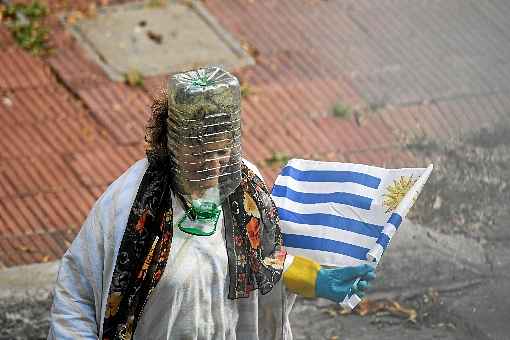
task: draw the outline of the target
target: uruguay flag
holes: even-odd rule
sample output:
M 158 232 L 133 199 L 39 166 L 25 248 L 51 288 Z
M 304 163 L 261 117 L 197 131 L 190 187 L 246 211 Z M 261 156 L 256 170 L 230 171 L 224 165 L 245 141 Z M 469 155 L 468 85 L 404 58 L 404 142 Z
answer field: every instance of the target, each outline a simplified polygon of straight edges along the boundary
M 376 266 L 385 250 L 404 219 L 408 211 L 414 203 L 432 171 L 432 164 L 425 168 L 388 169 L 358 164 L 293 159 L 283 168 L 272 189 L 272 197 L 278 209 L 284 245 L 289 254 L 308 257 L 324 265 L 343 267 L 369 263 Z

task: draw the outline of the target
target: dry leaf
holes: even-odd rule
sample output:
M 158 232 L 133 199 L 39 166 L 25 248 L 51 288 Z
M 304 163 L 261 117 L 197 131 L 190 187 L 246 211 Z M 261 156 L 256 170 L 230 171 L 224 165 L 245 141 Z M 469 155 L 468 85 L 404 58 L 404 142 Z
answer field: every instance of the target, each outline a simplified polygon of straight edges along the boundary
M 163 38 L 162 34 L 156 33 L 150 30 L 146 33 L 148 37 L 148 38 L 155 42 L 155 43 L 160 44 L 162 43 Z
M 93 131 L 91 127 L 89 126 L 84 126 L 86 127 L 82 127 L 81 130 L 82 133 L 84 138 L 90 141 L 91 140 L 93 139 Z
M 354 312 L 359 315 L 362 316 L 373 314 L 388 313 L 394 316 L 403 317 L 412 322 L 416 322 L 417 315 L 417 311 L 411 308 L 402 306 L 401 304 L 395 301 L 387 300 L 376 301 L 365 299 L 354 309 Z M 348 314 L 343 312 L 342 312 L 339 314 Z
M 326 310 L 326 313 L 331 316 L 334 317 L 338 315 L 338 314 L 336 310 L 332 308 L 330 308 Z
M 409 321 L 416 322 L 417 314 L 416 310 L 411 308 L 407 308 L 400 305 L 398 302 L 394 301 L 393 303 L 392 301 L 392 306 L 387 306 L 387 310 L 394 315 L 399 316 L 406 317 Z
M 73 11 L 68 15 L 66 20 L 67 22 L 67 24 L 72 25 L 81 20 L 85 17 L 83 13 L 80 11 L 76 10 L 74 11 Z
M 3 15 L 5 11 L 6 7 L 5 6 L 0 4 L 0 21 L 1 23 L 3 19 Z
M 8 97 L 3 97 L 2 100 L 2 104 L 8 107 L 11 107 L 13 104 L 12 99 Z
M 361 316 L 363 316 L 376 313 L 382 310 L 385 308 L 384 301 L 377 301 L 366 299 L 362 301 L 358 304 L 358 305 L 354 310 L 355 313 Z
M 346 308 L 342 308 L 336 313 L 339 315 L 349 315 L 353 313 L 353 310 Z
M 16 246 L 15 248 L 24 252 L 30 253 L 34 251 L 29 247 L 25 246 Z
M 248 54 L 254 58 L 257 58 L 260 54 L 260 52 L 255 47 L 251 45 L 246 41 L 241 41 L 240 45 L 243 50 L 248 53 Z
M 97 13 L 97 7 L 95 3 L 91 3 L 88 5 L 87 12 L 87 16 L 92 18 L 96 17 Z
M 188 7 L 189 8 L 194 8 L 194 0 L 181 0 L 181 4 Z

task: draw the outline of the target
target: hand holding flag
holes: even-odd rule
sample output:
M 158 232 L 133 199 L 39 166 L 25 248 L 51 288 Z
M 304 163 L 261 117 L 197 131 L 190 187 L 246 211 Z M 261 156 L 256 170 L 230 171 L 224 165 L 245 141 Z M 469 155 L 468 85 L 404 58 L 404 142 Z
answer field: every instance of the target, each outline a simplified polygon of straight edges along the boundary
M 375 279 L 374 269 L 368 265 L 361 265 L 359 266 L 327 269 L 322 267 L 318 273 L 316 281 L 316 296 L 338 302 L 342 302 L 347 297 L 353 293 L 362 297 L 364 295 L 364 291 L 368 286 L 368 281 Z

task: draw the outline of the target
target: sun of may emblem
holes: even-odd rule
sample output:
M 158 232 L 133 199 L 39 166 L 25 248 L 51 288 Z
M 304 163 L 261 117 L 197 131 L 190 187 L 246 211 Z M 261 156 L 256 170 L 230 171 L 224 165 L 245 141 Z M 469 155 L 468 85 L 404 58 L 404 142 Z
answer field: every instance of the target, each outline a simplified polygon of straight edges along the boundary
M 386 193 L 382 196 L 384 197 L 383 203 L 387 213 L 395 210 L 398 206 L 407 193 L 412 187 L 416 181 L 412 176 L 402 176 L 392 182 L 386 189 Z

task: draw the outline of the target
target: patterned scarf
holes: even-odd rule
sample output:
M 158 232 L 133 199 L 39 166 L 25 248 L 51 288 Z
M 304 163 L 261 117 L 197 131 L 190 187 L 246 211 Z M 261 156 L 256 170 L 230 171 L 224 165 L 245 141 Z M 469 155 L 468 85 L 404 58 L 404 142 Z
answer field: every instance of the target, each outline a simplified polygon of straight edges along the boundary
M 149 158 L 149 166 L 142 180 L 132 207 L 117 257 L 108 296 L 106 312 L 103 325 L 103 340 L 131 340 L 150 295 L 162 276 L 170 251 L 173 232 L 173 216 L 169 172 L 165 170 L 164 161 L 159 161 Z M 229 298 L 234 299 L 249 296 L 251 290 L 259 289 L 262 294 L 267 294 L 279 280 L 282 274 L 285 256 L 276 208 L 264 183 L 247 167 L 243 165 L 241 185 L 227 198 L 222 207 L 223 211 L 229 269 Z

